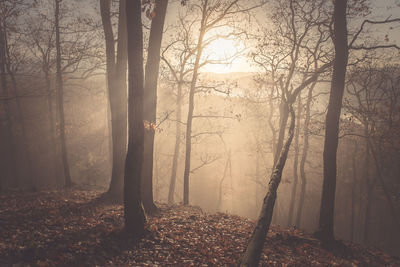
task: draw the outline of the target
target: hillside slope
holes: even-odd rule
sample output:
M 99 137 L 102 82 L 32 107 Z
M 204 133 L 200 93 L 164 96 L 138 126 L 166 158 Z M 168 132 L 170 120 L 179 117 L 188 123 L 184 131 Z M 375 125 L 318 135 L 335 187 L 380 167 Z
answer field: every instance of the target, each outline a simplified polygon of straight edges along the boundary
M 97 199 L 101 192 L 73 191 L 4 194 L 0 196 L 0 266 L 11 266 L 16 263 L 20 266 L 194 266 L 233 266 L 244 249 L 253 227 L 253 222 L 243 218 L 220 213 L 208 214 L 195 207 L 184 207 L 180 206 L 170 207 L 160 204 L 160 211 L 156 216 L 148 218 L 148 234 L 137 244 L 127 238 L 121 230 L 123 225 L 123 207 L 119 205 L 106 205 Z M 392 257 L 380 251 L 346 243 L 343 248 L 334 252 L 324 249 L 319 241 L 297 230 L 281 229 L 273 225 L 265 244 L 262 260 L 262 266 L 400 266 L 400 260 Z

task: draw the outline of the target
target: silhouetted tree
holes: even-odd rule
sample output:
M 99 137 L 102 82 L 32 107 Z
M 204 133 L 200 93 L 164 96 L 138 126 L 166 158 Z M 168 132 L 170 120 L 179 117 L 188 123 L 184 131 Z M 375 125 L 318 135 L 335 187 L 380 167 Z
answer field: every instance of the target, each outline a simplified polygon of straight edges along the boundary
M 227 27 L 230 26 L 228 21 L 234 17 L 244 13 L 262 5 L 263 3 L 249 7 L 245 7 L 241 6 L 238 0 L 216 1 L 201 0 L 199 4 L 193 5 L 193 8 L 198 11 L 199 19 L 199 33 L 194 50 L 195 51 L 192 77 L 190 81 L 189 94 L 189 100 L 188 113 L 186 123 L 186 143 L 184 175 L 183 198 L 183 205 L 189 205 L 189 187 L 191 168 L 192 136 L 192 130 L 194 114 L 195 101 L 195 97 L 200 68 L 205 65 L 213 61 L 206 60 L 202 63 L 202 54 L 205 47 L 214 41 L 219 38 L 228 38 L 237 34 L 234 30 L 226 34 L 216 35 L 208 38 L 207 34 L 218 28 L 221 28 L 223 24 Z
M 61 153 L 62 157 L 65 182 L 65 187 L 72 187 L 72 182 L 70 172 L 68 159 L 68 155 L 66 143 L 65 123 L 64 106 L 64 94 L 62 73 L 62 69 L 61 64 L 62 64 L 60 38 L 60 18 L 59 20 L 60 12 L 60 4 L 62 0 L 55 0 L 55 33 L 56 41 L 55 39 L 56 53 L 56 82 L 57 96 L 58 118 L 60 126 L 60 131 Z
M 115 43 L 112 25 L 110 8 L 111 4 L 111 0 L 100 0 L 101 14 L 106 44 L 107 81 L 108 92 L 111 115 L 112 160 L 112 172 L 110 184 L 107 194 L 114 200 L 122 200 L 123 177 L 124 173 L 124 165 L 126 153 L 127 125 L 127 106 L 124 104 L 127 100 L 126 75 L 127 67 L 127 48 L 126 25 L 126 13 L 125 8 L 126 4 L 126 0 L 119 0 L 118 34 L 117 52 L 115 52 Z
M 139 237 L 143 234 L 146 220 L 141 199 L 141 179 L 143 158 L 144 140 L 144 125 L 143 114 L 144 92 L 143 48 L 143 37 L 141 15 L 141 0 L 131 0 L 126 2 L 127 30 L 128 54 L 128 65 L 129 69 L 128 76 L 129 81 L 128 98 L 128 149 L 125 164 L 124 189 L 125 228 L 127 232 L 135 237 Z
M 289 109 L 291 120 L 288 134 L 288 138 L 285 142 L 278 160 L 270 177 L 267 194 L 265 195 L 259 217 L 254 230 L 251 236 L 245 251 L 239 261 L 238 266 L 258 266 L 261 254 L 267 234 L 272 218 L 274 206 L 276 200 L 278 187 L 280 183 L 291 143 L 294 135 L 295 121 L 295 114 L 291 105 L 290 104 Z
M 336 183 L 336 170 L 337 172 L 336 159 L 338 142 L 339 120 L 341 111 L 347 65 L 348 57 L 347 30 L 347 20 L 346 16 L 347 0 L 335 0 L 334 4 L 333 23 L 334 28 L 333 33 L 333 39 L 335 50 L 335 57 L 334 61 L 330 95 L 326 119 L 325 136 L 323 159 L 324 171 L 324 175 L 319 222 L 319 229 L 316 234 L 321 240 L 328 241 L 334 240 L 334 210 Z
M 152 20 L 150 31 L 149 42 L 145 72 L 144 109 L 143 114 L 145 122 L 149 127 L 145 127 L 144 138 L 144 157 L 142 175 L 142 199 L 145 210 L 149 213 L 154 212 L 156 209 L 153 198 L 153 164 L 154 140 L 156 120 L 157 102 L 157 85 L 160 61 L 160 53 L 165 17 L 169 0 L 157 0 L 151 16 Z

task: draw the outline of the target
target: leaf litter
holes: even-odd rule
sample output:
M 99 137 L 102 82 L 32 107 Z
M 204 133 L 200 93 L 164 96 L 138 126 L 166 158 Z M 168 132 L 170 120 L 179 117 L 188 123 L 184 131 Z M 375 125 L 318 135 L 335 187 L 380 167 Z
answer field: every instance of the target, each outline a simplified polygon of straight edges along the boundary
M 147 229 L 144 238 L 136 242 L 125 235 L 123 229 L 123 206 L 105 203 L 99 199 L 101 192 L 92 191 L 67 190 L 32 193 L 9 193 L 0 195 L 0 266 L 174 266 L 234 266 L 243 252 L 254 226 L 253 221 L 237 216 L 221 213 L 209 214 L 196 207 L 174 206 L 170 207 L 159 203 L 159 211 L 154 215 L 147 218 Z M 390 256 L 379 250 L 350 243 L 342 243 L 341 249 L 327 249 L 316 239 L 296 229 L 287 229 L 272 225 L 268 233 L 261 259 L 260 266 L 400 266 L 400 259 Z

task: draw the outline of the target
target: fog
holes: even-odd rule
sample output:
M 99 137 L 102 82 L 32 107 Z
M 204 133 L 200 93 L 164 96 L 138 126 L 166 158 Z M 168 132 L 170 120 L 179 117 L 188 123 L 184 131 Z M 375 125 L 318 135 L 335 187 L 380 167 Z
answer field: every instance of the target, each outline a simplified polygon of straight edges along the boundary
M 197 206 L 209 213 L 223 212 L 257 220 L 274 166 L 274 162 L 279 156 L 279 138 L 285 101 L 294 95 L 293 108 L 296 114 L 295 132 L 277 194 L 272 223 L 283 227 L 300 229 L 313 234 L 318 228 L 323 179 L 323 156 L 326 113 L 328 105 L 332 70 L 327 69 L 296 96 L 295 89 L 333 56 L 333 46 L 328 36 L 318 37 L 315 25 L 310 26 L 311 37 L 304 37 L 296 63 L 292 65 L 295 56 L 287 57 L 291 45 L 284 35 L 294 30 L 259 26 L 264 19 L 264 25 L 280 25 L 280 12 L 287 12 L 288 5 L 273 1 L 270 5 L 245 14 L 238 21 L 228 18 L 219 34 L 228 34 L 230 39 L 240 43 L 216 42 L 214 51 L 212 41 L 202 61 L 210 60 L 211 64 L 199 70 L 194 96 L 189 179 L 189 205 Z M 398 49 L 389 50 L 355 51 L 350 53 L 340 122 L 334 219 L 335 238 L 378 247 L 393 255 L 400 255 L 400 232 L 399 227 L 400 205 L 399 131 L 400 117 L 400 74 Z M 60 127 L 56 86 L 56 56 L 52 26 L 54 13 L 52 1 L 40 1 L 33 7 L 21 7 L 18 16 L 8 18 L 13 27 L 7 28 L 2 18 L 2 34 L 8 33 L 7 51 L 2 58 L 2 86 L 0 110 L 0 189 L 5 192 L 21 192 L 63 190 L 65 183 L 61 148 L 59 144 Z M 106 72 L 104 36 L 98 2 L 89 1 L 81 7 L 87 20 L 76 20 L 84 16 L 73 12 L 73 7 L 63 1 L 64 26 L 63 53 L 64 110 L 67 157 L 73 185 L 80 190 L 107 191 L 111 182 L 113 160 L 112 123 Z M 152 192 L 155 204 L 164 203 L 183 205 L 184 185 L 186 132 L 192 71 L 195 61 L 194 54 L 188 56 L 187 65 L 182 65 L 182 59 L 198 40 L 195 22 L 190 27 L 171 14 L 188 14 L 184 21 L 198 20 L 195 7 L 191 9 L 174 2 L 168 7 L 157 88 L 157 110 L 155 122 L 144 121 L 146 131 L 154 131 Z M 169 198 L 173 173 L 172 169 L 177 139 L 180 144 L 177 160 L 173 202 Z M 117 33 L 118 4 L 111 5 L 113 30 Z M 145 43 L 145 65 L 150 20 L 143 16 Z M 322 54 L 320 59 L 312 59 L 309 49 L 315 49 Z M 287 138 L 289 125 L 285 121 L 283 141 Z M 373 34 L 366 34 L 360 44 L 374 38 Z M 306 22 L 296 17 L 299 31 Z M 179 82 L 175 79 L 181 70 L 186 73 Z M 247 35 L 242 33 L 248 24 L 252 26 Z M 321 47 L 316 45 L 316 37 L 323 39 Z M 391 44 L 392 40 L 390 33 L 384 44 Z M 330 4 L 325 4 L 320 8 L 330 10 Z M 270 36 L 276 36 L 273 41 L 264 41 Z M 222 44 L 229 53 L 223 55 Z M 251 36 L 257 29 L 260 36 Z M 176 103 L 180 94 L 181 107 Z M 215 38 L 215 32 L 205 38 Z M 186 37 L 184 29 L 190 31 Z M 26 26 L 27 21 L 35 22 Z

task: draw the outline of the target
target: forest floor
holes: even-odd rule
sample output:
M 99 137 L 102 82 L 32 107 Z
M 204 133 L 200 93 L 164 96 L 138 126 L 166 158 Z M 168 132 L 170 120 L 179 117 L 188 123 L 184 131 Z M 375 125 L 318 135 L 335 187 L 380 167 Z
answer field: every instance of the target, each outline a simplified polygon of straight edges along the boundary
M 152 266 L 234 266 L 244 250 L 255 223 L 240 217 L 221 213 L 213 214 L 204 213 L 199 208 L 178 206 L 170 207 L 159 205 L 160 211 L 154 216 L 148 217 L 146 236 L 139 242 L 135 243 L 123 234 L 123 207 L 119 205 L 109 205 L 97 200 L 101 192 L 71 190 L 70 191 L 27 193 L 9 193 L 0 195 L 0 266 Z M 378 250 L 346 243 L 340 249 L 328 250 L 322 247 L 319 241 L 297 230 L 289 230 L 272 226 L 266 241 L 261 261 L 261 266 L 400 266 L 400 259 L 392 257 Z

